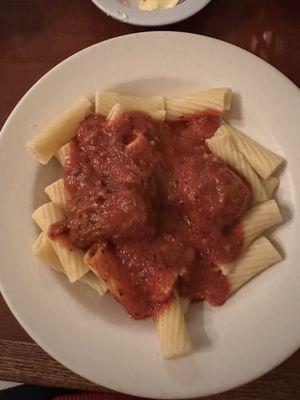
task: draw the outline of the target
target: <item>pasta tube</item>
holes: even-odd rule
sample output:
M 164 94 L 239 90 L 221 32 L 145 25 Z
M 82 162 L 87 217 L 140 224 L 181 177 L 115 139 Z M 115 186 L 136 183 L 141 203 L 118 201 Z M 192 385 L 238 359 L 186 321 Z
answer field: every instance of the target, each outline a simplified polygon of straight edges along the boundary
M 230 134 L 235 145 L 239 152 L 241 152 L 245 158 L 251 166 L 262 178 L 267 179 L 281 166 L 284 161 L 284 159 L 258 143 L 248 136 L 227 124 L 223 124 L 219 129 L 225 132 L 226 130 Z
M 280 261 L 283 258 L 280 254 L 266 237 L 262 237 L 258 239 L 250 246 L 239 260 L 233 269 L 228 275 L 228 277 L 230 288 L 230 292 L 233 293 L 256 275 L 268 267 Z
M 87 98 L 82 98 L 80 101 L 68 109 L 62 114 L 30 141 L 27 143 L 27 147 L 34 155 L 39 162 L 46 165 L 59 148 L 60 148 L 71 140 L 75 136 L 77 125 L 91 112 L 92 104 Z
M 214 136 L 206 140 L 207 144 L 212 151 L 233 168 L 239 172 L 249 183 L 252 190 L 254 204 L 265 201 L 268 199 L 264 188 L 261 182 L 258 177 L 244 157 L 235 147 L 231 140 L 229 132 L 224 132 L 219 128 Z
M 39 258 L 40 259 L 53 269 L 58 272 L 64 273 L 64 270 L 61 263 L 51 245 L 50 240 L 45 232 L 41 232 L 37 239 L 36 240 L 33 246 L 33 255 Z
M 276 177 L 270 176 L 270 177 L 262 181 L 264 187 L 268 198 L 272 198 L 275 192 L 279 185 L 279 179 Z
M 164 358 L 168 359 L 173 358 L 180 357 L 189 353 L 193 350 L 191 345 L 182 307 L 181 301 L 176 292 L 174 294 L 174 298 L 153 318 L 160 341 L 161 348 Z
M 243 217 L 241 221 L 243 236 L 244 244 L 243 242 L 244 250 L 260 235 L 265 231 L 271 227 L 281 222 L 282 218 L 280 210 L 275 200 L 271 200 L 261 203 L 249 210 Z M 226 276 L 238 261 L 235 262 L 224 264 L 219 265 L 219 267 Z
M 66 159 L 69 155 L 70 149 L 70 143 L 66 143 L 65 145 L 58 149 L 56 153 L 55 152 L 55 156 L 61 165 L 62 165 L 64 168 Z
M 56 271 L 65 274 L 61 263 L 55 252 L 52 247 L 50 240 L 47 235 L 42 231 L 34 244 L 33 249 L 33 254 L 44 262 L 50 267 Z M 92 271 L 88 271 L 87 273 L 81 277 L 79 281 L 87 285 L 98 292 L 102 296 L 107 290 L 105 285 L 102 280 L 97 277 Z
M 198 92 L 189 96 L 169 98 L 165 98 L 166 120 L 177 120 L 181 118 L 186 115 L 191 115 L 201 111 L 208 110 L 215 110 L 220 113 L 230 109 L 231 105 L 231 101 L 232 93 L 231 89 L 227 88 L 216 88 Z
M 64 187 L 63 178 L 60 178 L 60 179 L 51 184 L 45 188 L 45 192 L 49 197 L 52 203 L 56 204 L 58 206 L 63 210 L 67 209 L 66 208 L 67 202 L 67 192 L 66 192 Z
M 84 262 L 84 254 L 81 250 L 77 249 L 71 249 L 66 246 L 61 245 L 61 243 L 57 240 L 50 240 L 52 247 L 59 259 L 68 278 L 70 282 L 74 282 L 80 279 L 88 270 L 88 268 Z M 56 205 L 50 202 L 45 204 L 41 206 L 36 210 L 34 212 L 32 216 L 33 219 L 45 234 L 46 233 L 47 235 L 50 225 L 63 219 L 64 217 L 63 211 Z
M 95 97 L 95 101 L 96 113 L 107 116 L 115 104 L 119 104 L 126 109 L 130 111 L 136 111 L 143 112 L 149 114 L 153 118 L 159 120 L 164 120 L 165 118 L 164 101 L 163 97 L 144 97 L 128 96 L 114 92 L 108 92 L 104 92 L 96 93 Z

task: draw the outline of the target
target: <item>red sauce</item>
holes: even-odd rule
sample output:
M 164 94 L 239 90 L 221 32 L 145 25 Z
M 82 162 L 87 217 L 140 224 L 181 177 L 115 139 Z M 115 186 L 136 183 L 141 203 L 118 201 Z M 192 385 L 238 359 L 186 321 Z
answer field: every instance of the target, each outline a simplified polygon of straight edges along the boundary
M 228 298 L 229 286 L 226 277 L 217 269 L 214 264 L 234 261 L 242 252 L 243 238 L 238 221 L 251 203 L 251 194 L 248 184 L 209 150 L 205 144 L 205 139 L 213 135 L 220 123 L 220 115 L 211 112 L 186 118 L 178 122 L 158 122 L 141 113 L 129 112 L 112 124 L 100 116 L 91 114 L 79 125 L 76 136 L 71 145 L 70 156 L 67 160 L 64 175 L 64 183 L 69 195 L 66 220 L 51 227 L 50 234 L 61 239 L 62 235 L 75 247 L 85 250 L 90 250 L 90 265 L 107 283 L 115 299 L 123 305 L 131 316 L 136 319 L 152 316 L 172 298 L 172 290 L 175 285 L 180 294 L 196 300 L 205 299 L 213 305 L 219 305 Z M 103 250 L 110 258 L 110 264 L 103 262 Z
M 212 306 L 220 306 L 226 299 L 229 292 L 229 287 L 228 280 L 217 267 L 204 257 L 197 259 L 193 265 L 193 268 L 189 274 L 179 280 L 179 291 L 183 297 L 190 297 L 193 301 L 206 299 Z

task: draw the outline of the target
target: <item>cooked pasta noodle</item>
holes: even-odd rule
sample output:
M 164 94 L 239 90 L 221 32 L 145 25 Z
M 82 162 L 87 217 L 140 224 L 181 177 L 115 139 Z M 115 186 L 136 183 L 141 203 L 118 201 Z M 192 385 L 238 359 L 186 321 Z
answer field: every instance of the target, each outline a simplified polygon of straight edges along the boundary
M 58 149 L 56 153 L 55 152 L 55 156 L 61 165 L 62 165 L 64 168 L 66 159 L 69 155 L 70 149 L 70 143 L 66 143 L 65 145 Z
M 61 244 L 58 240 L 51 240 L 51 244 L 60 261 L 67 276 L 72 283 L 78 280 L 88 271 L 88 268 L 84 262 L 84 254 L 81 250 L 72 248 Z M 49 229 L 50 225 L 65 218 L 62 210 L 56 205 L 50 202 L 45 204 L 41 206 L 36 210 L 34 212 L 32 216 L 33 219 L 41 229 L 41 230 L 47 234 Z
M 96 94 L 95 99 L 95 107 L 96 113 L 106 116 L 108 115 L 114 105 L 118 104 L 126 109 L 130 111 L 136 111 L 143 112 L 158 120 L 165 120 L 164 99 L 161 97 L 142 97 L 128 96 L 114 92 L 101 92 Z
M 282 164 L 284 160 L 282 157 L 274 153 L 261 145 L 248 136 L 227 124 L 223 124 L 220 129 L 222 131 L 226 131 L 230 134 L 237 149 L 240 151 L 251 166 L 262 178 L 266 179 L 270 177 Z
M 64 187 L 63 178 L 60 178 L 60 179 L 56 181 L 50 185 L 45 188 L 45 191 L 52 203 L 58 205 L 61 209 L 65 210 L 66 209 L 67 201 L 67 195 L 66 191 Z
M 274 191 L 275 192 L 279 185 L 279 180 L 277 177 L 271 176 L 270 177 L 262 181 L 262 183 L 265 189 L 267 197 L 271 199 L 274 195 Z
M 281 222 L 282 218 L 280 210 L 275 200 L 269 200 L 254 207 L 246 213 L 243 217 L 241 221 L 242 230 L 243 234 L 243 246 L 244 250 L 260 235 L 265 231 L 271 227 Z M 235 264 L 234 262 L 232 263 L 219 265 L 223 273 L 226 274 L 232 269 Z
M 230 109 L 231 105 L 231 99 L 232 93 L 230 89 L 226 88 L 217 88 L 203 91 L 190 95 L 181 97 L 167 98 L 165 99 L 166 119 L 169 120 L 177 120 L 181 118 L 186 115 L 191 115 L 201 111 L 210 110 L 214 110 L 220 113 Z
M 245 252 L 239 260 L 233 269 L 227 276 L 229 281 L 230 288 L 230 292 L 232 293 L 242 286 L 256 275 L 268 267 L 280 261 L 282 257 L 275 247 L 271 243 L 267 238 L 261 237 L 254 242 Z
M 43 130 L 29 142 L 27 143 L 27 147 L 42 164 L 47 164 L 49 161 L 62 146 L 69 142 L 75 136 L 77 127 L 80 121 L 81 121 L 92 111 L 92 104 L 88 99 L 84 98 L 68 109 Z
M 228 164 L 236 170 L 248 181 L 250 185 L 252 190 L 254 204 L 265 201 L 268 199 L 264 188 L 261 182 L 258 177 L 242 154 L 237 150 L 232 142 L 230 134 L 219 129 L 216 134 L 211 138 L 206 140 L 207 144 L 212 151 Z
M 192 346 L 190 342 L 189 336 L 184 316 L 184 311 L 180 299 L 176 293 L 174 293 L 174 298 L 154 317 L 154 321 L 158 335 L 160 340 L 161 348 L 164 358 L 168 359 L 173 358 L 180 357 L 189 353 L 192 351 Z

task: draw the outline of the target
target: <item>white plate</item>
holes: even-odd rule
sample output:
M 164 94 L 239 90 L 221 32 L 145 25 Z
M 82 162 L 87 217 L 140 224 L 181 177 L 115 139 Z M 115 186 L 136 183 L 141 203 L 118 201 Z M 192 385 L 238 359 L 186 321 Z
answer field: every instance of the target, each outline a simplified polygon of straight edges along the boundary
M 154 398 L 185 398 L 211 394 L 229 389 L 253 379 L 273 368 L 298 348 L 300 339 L 300 320 L 299 316 L 300 294 L 299 241 L 300 233 L 298 203 L 300 183 L 299 164 L 300 95 L 297 87 L 271 66 L 247 52 L 226 43 L 209 38 L 185 33 L 153 32 L 119 37 L 90 47 L 76 54 L 54 68 L 27 93 L 14 110 L 3 128 L 0 144 L 0 220 L 1 232 L 0 241 L 1 260 L 0 279 L 2 293 L 16 317 L 38 344 L 60 362 L 75 372 L 97 383 L 119 391 Z M 175 361 L 164 361 L 161 356 L 157 337 L 150 320 L 134 321 L 129 319 L 123 309 L 108 296 L 101 299 L 89 289 L 78 284 L 71 285 L 31 256 L 30 249 L 38 231 L 31 220 L 31 214 L 35 207 L 47 200 L 42 189 L 60 175 L 55 161 L 46 167 L 40 166 L 24 148 L 26 141 L 52 120 L 55 115 L 84 95 L 92 96 L 95 90 L 114 89 L 140 95 L 177 94 L 207 87 L 228 86 L 234 88 L 235 94 L 231 120 L 265 145 L 283 155 L 289 162 L 282 176 L 279 196 L 286 222 L 273 235 L 287 256 L 284 261 L 264 272 L 236 294 L 223 307 L 215 308 L 200 304 L 193 305 L 188 321 L 193 341 L 200 348 L 190 356 Z
M 138 9 L 139 0 L 92 0 L 94 4 L 98 7 L 105 13 L 113 18 L 130 24 L 144 26 L 157 26 L 171 24 L 185 19 L 195 14 L 207 5 L 212 0 L 182 0 L 176 7 L 164 10 L 155 10 L 150 12 L 146 11 L 142 11 Z

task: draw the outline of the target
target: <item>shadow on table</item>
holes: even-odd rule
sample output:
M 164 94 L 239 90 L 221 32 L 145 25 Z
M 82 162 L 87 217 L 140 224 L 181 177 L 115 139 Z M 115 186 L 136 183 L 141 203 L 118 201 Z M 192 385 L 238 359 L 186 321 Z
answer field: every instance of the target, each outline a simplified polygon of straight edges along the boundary
M 22 385 L 15 387 L 0 391 L 0 400 L 51 400 L 56 397 L 68 394 L 74 394 L 79 392 L 77 391 L 57 388 L 43 387 L 39 386 L 27 385 Z

